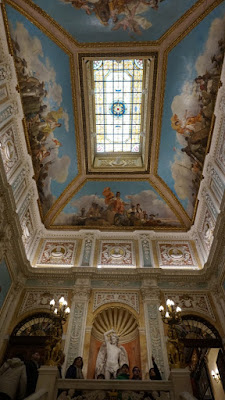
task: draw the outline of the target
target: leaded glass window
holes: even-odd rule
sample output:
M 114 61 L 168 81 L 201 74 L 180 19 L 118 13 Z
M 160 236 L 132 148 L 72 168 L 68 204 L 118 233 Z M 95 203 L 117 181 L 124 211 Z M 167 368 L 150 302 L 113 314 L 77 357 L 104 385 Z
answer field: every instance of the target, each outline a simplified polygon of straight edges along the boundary
M 140 137 L 141 131 L 143 76 L 143 60 L 131 59 L 133 60 L 103 60 L 93 61 L 94 84 L 95 106 L 96 140 L 96 153 L 105 153 L 122 152 L 139 153 L 141 150 L 141 144 Z

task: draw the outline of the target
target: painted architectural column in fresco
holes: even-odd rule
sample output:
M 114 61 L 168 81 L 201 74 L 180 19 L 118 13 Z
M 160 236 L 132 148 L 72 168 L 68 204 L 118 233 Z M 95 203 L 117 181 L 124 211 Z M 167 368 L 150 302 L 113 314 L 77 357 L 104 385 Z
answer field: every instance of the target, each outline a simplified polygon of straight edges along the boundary
M 86 321 L 88 305 L 90 297 L 91 290 L 90 283 L 89 279 L 77 279 L 73 292 L 73 296 L 71 306 L 71 310 L 66 337 L 64 351 L 66 356 L 65 365 L 67 369 L 69 365 L 71 365 L 75 357 L 79 356 L 83 356 L 83 350 L 85 333 Z M 84 373 L 86 370 L 86 366 L 84 366 Z
M 145 281 L 141 290 L 143 300 L 146 325 L 147 355 L 148 353 L 148 370 L 152 365 L 152 355 L 155 359 L 155 361 L 162 375 L 163 379 L 168 379 L 169 371 L 168 359 L 167 355 L 163 324 L 159 310 L 160 302 L 160 291 L 155 281 Z

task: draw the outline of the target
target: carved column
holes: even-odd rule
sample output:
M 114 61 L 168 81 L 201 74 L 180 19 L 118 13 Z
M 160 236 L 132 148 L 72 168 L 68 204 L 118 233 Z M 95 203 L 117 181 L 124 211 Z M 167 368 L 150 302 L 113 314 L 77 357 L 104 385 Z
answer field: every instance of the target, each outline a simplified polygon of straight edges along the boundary
M 220 321 L 221 326 L 225 336 L 225 305 L 224 296 L 221 289 L 220 285 L 217 283 L 217 279 L 215 278 L 211 280 L 211 294 L 213 298 L 214 304 L 217 311 L 218 316 Z
M 9 327 L 15 314 L 16 309 L 20 299 L 22 291 L 23 290 L 25 286 L 26 278 L 20 273 L 18 277 L 18 280 L 13 284 L 11 288 L 5 304 L 1 312 L 0 325 L 0 357 L 1 359 L 3 355 L 7 346 L 9 334 Z
M 88 305 L 90 297 L 91 290 L 90 283 L 90 279 L 77 279 L 75 287 L 73 293 L 73 298 L 72 300 L 70 317 L 67 331 L 64 351 L 66 356 L 65 365 L 66 370 L 70 364 L 71 365 L 75 357 L 79 356 L 83 356 L 83 351 L 86 321 Z
M 158 367 L 161 372 L 163 379 L 168 379 L 169 371 L 168 359 L 167 355 L 165 338 L 163 325 L 160 313 L 158 309 L 160 305 L 160 291 L 158 287 L 156 282 L 145 282 L 141 290 L 143 299 L 145 319 L 146 333 L 147 346 L 148 362 L 148 370 L 152 365 L 152 356 L 153 356 Z

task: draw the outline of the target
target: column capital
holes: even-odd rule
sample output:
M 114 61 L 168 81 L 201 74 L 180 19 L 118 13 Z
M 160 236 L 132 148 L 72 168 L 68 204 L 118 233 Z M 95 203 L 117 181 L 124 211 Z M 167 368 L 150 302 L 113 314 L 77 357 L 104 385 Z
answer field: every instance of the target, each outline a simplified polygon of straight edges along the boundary
M 157 287 L 144 287 L 142 288 L 141 289 L 141 294 L 144 302 L 149 302 L 147 301 L 155 302 L 159 303 L 160 301 L 160 293 L 161 293 L 159 288 Z
M 89 300 L 91 293 L 91 289 L 90 287 L 78 286 L 79 287 L 75 287 L 72 291 L 73 299 L 77 301 L 78 300 L 82 301 L 86 300 L 85 301 Z

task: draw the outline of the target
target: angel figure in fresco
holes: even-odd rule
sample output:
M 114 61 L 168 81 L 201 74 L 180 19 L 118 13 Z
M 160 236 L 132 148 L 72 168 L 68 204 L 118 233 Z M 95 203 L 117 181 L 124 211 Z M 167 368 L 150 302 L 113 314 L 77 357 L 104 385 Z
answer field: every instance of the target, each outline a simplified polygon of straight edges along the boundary
M 118 345 L 119 338 L 114 329 L 112 329 L 104 333 L 104 342 L 100 348 L 97 358 L 96 365 L 95 373 L 96 377 L 100 374 L 104 374 L 105 379 L 115 379 L 116 377 L 117 370 L 125 363 L 129 365 L 127 353 L 124 347 Z

